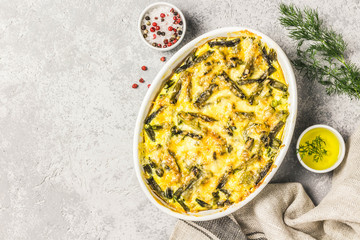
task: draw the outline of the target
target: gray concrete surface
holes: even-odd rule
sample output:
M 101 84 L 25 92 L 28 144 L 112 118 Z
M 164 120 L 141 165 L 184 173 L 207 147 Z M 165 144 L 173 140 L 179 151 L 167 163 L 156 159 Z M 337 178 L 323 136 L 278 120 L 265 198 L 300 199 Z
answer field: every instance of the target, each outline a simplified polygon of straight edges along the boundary
M 133 170 L 132 143 L 134 124 L 141 101 L 147 90 L 146 83 L 135 90 L 130 86 L 142 76 L 148 84 L 164 64 L 158 59 L 162 56 L 171 57 L 179 48 L 170 52 L 160 53 L 150 49 L 140 41 L 136 27 L 138 15 L 152 1 L 140 0 L 67 1 L 51 0 L 40 1 L 0 0 L 0 214 L 0 239 L 168 239 L 176 220 L 162 213 L 146 199 L 139 186 Z M 331 174 L 313 174 L 305 170 L 296 160 L 294 143 L 301 131 L 312 124 L 325 123 L 337 128 L 347 140 L 360 116 L 360 101 L 351 100 L 345 96 L 327 96 L 322 86 L 302 77 L 297 73 L 299 100 L 298 120 L 292 144 L 285 160 L 273 181 L 278 182 L 300 181 L 317 204 L 324 196 L 331 186 Z M 210 30 L 226 26 L 247 26 L 263 32 L 278 42 L 289 56 L 293 58 L 295 51 L 294 44 L 286 35 L 286 31 L 278 24 L 278 1 L 247 0 L 239 1 L 173 1 L 184 13 L 188 22 L 188 29 L 182 46 L 194 38 Z M 307 0 L 296 3 L 300 6 L 308 5 L 319 9 L 322 18 L 337 31 L 342 33 L 349 44 L 348 57 L 360 65 L 360 4 L 358 0 L 346 1 L 329 0 L 325 3 Z M 150 69 L 145 73 L 139 69 L 144 64 Z

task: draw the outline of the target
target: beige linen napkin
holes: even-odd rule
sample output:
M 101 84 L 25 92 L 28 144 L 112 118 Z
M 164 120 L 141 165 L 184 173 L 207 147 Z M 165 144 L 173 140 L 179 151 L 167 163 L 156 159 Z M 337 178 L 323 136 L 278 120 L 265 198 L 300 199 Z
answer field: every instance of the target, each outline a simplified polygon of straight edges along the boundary
M 184 240 L 189 239 L 194 240 L 223 239 L 255 239 L 259 240 L 274 239 L 278 240 L 285 239 L 297 239 L 301 240 L 312 239 L 360 239 L 360 126 L 357 131 L 352 135 L 347 143 L 347 154 L 342 164 L 334 172 L 331 190 L 318 206 L 315 207 L 313 203 L 304 190 L 301 184 L 297 183 L 271 184 L 265 187 L 261 193 L 253 200 L 248 204 L 232 215 L 217 220 L 202 222 L 190 222 L 179 220 L 171 237 L 174 240 Z

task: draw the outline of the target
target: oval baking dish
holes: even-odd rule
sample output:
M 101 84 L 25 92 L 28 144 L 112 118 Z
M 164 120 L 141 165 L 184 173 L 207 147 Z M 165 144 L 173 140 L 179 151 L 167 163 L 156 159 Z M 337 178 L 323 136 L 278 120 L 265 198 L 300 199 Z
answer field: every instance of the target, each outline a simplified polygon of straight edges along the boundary
M 293 71 L 290 62 L 282 50 L 275 42 L 265 35 L 252 29 L 242 28 L 223 28 L 205 34 L 197 38 L 178 51 L 162 69 L 155 78 L 150 89 L 143 100 L 137 120 L 135 129 L 134 142 L 134 159 L 135 169 L 138 179 L 143 190 L 150 201 L 163 211 L 171 215 L 182 219 L 195 221 L 208 220 L 222 217 L 231 213 L 242 207 L 259 193 L 271 179 L 280 165 L 287 151 L 293 132 L 296 118 L 297 104 L 297 100 L 296 83 Z M 288 99 L 289 107 L 288 105 L 289 114 L 284 128 L 283 137 L 283 142 L 282 147 L 274 161 L 272 169 L 252 193 L 243 200 L 233 204 L 226 208 L 221 208 L 191 213 L 184 213 L 176 211 L 166 206 L 158 196 L 154 194 L 145 182 L 143 171 L 139 158 L 139 144 L 142 140 L 141 133 L 144 126 L 144 120 L 151 108 L 154 98 L 156 97 L 163 85 L 163 81 L 167 79 L 185 58 L 196 48 L 212 39 L 222 37 L 234 37 L 239 36 L 240 31 L 249 31 L 261 37 L 261 41 L 265 43 L 270 48 L 275 50 L 277 54 L 277 60 L 283 72 L 285 80 L 288 85 L 288 89 L 289 95 Z

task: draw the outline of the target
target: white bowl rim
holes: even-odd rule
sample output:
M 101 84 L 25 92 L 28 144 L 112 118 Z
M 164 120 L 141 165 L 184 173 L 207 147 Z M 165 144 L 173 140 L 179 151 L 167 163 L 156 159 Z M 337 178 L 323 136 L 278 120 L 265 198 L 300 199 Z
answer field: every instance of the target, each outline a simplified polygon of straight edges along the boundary
M 280 166 L 285 156 L 291 141 L 295 127 L 297 111 L 297 94 L 296 81 L 292 66 L 286 55 L 277 43 L 265 34 L 253 29 L 245 27 L 225 27 L 208 32 L 196 38 L 181 48 L 163 67 L 158 73 L 145 96 L 142 102 L 136 122 L 134 133 L 133 152 L 135 170 L 137 178 L 144 193 L 151 202 L 162 211 L 171 216 L 185 220 L 194 221 L 205 221 L 220 218 L 230 214 L 236 211 L 245 205 L 258 195 L 271 179 L 273 177 Z M 186 56 L 184 53 L 197 47 L 197 45 L 203 40 L 208 40 L 215 37 L 220 34 L 226 35 L 246 30 L 260 36 L 265 43 L 276 50 L 279 62 L 283 71 L 284 75 L 287 75 L 286 80 L 289 86 L 289 106 L 290 113 L 285 126 L 282 149 L 280 151 L 274 162 L 274 166 L 272 169 L 262 181 L 263 183 L 243 201 L 232 205 L 228 208 L 224 210 L 220 210 L 203 216 L 197 216 L 200 214 L 191 214 L 181 213 L 173 211 L 169 208 L 158 203 L 150 189 L 146 185 L 141 172 L 141 167 L 138 154 L 138 147 L 140 139 L 140 135 L 143 127 L 143 121 L 149 109 L 147 109 L 150 101 L 152 100 L 154 92 L 159 89 L 164 79 L 164 75 L 170 70 L 174 62 L 175 62 L 179 59 L 183 60 Z
M 174 5 L 167 2 L 158 2 L 148 5 L 141 13 L 138 22 L 138 31 L 140 35 L 140 37 L 145 44 L 151 48 L 160 51 L 168 51 L 173 49 L 178 46 L 183 39 L 185 35 L 186 31 L 186 20 L 184 15 L 181 10 Z M 169 47 L 165 48 L 158 48 L 151 45 L 148 41 L 144 39 L 143 34 L 141 29 L 141 25 L 142 19 L 143 19 L 146 12 L 150 9 L 158 5 L 166 5 L 172 8 L 177 11 L 180 15 L 183 23 L 182 28 L 183 26 L 182 34 L 177 42 L 173 45 Z
M 308 170 L 315 173 L 326 173 L 332 171 L 338 167 L 340 165 L 344 158 L 346 150 L 346 147 L 345 142 L 342 136 L 337 130 L 330 126 L 322 124 L 317 124 L 309 127 L 305 129 L 299 137 L 296 145 L 296 149 L 298 149 L 302 138 L 306 133 L 313 129 L 318 128 L 324 128 L 330 130 L 336 136 L 339 141 L 340 147 L 340 151 L 341 151 L 336 162 L 330 167 L 326 169 L 322 170 L 317 170 L 312 168 L 305 164 L 301 158 L 299 153 L 297 153 L 297 157 L 302 166 Z

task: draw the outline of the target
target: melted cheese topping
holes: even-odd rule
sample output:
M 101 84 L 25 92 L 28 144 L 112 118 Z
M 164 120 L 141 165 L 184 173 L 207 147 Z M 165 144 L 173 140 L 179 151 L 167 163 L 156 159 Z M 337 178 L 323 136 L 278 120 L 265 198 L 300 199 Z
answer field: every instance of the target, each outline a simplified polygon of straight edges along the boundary
M 288 113 L 288 96 L 287 85 L 273 49 L 269 49 L 259 36 L 247 31 L 242 31 L 237 38 L 219 38 L 211 40 L 196 49 L 193 55 L 189 56 L 167 81 L 155 99 L 146 120 L 142 134 L 143 141 L 139 148 L 144 176 L 151 190 L 163 200 L 163 204 L 177 212 L 194 212 L 225 207 L 243 200 L 253 192 L 271 168 L 281 146 L 282 132 Z

